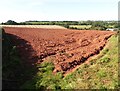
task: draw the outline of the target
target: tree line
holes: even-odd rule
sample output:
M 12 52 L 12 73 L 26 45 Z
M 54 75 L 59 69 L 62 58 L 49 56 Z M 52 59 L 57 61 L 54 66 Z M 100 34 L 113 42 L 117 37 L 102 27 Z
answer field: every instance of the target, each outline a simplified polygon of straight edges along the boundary
M 92 27 L 90 29 L 104 30 L 108 28 L 118 28 L 118 22 L 116 21 L 89 21 L 91 20 L 85 21 L 27 21 L 18 23 L 12 20 L 8 20 L 7 22 L 3 23 L 0 24 L 5 25 L 58 25 L 63 26 L 67 28 L 71 28 L 68 26 L 73 25 L 91 25 Z M 73 28 L 71 29 L 75 29 L 77 28 Z

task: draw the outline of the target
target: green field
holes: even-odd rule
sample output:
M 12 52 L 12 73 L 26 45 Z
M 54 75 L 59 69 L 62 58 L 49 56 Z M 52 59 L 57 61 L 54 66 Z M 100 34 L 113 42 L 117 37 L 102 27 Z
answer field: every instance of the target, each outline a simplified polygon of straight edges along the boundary
M 26 24 L 38 25 L 41 25 L 48 24 L 48 22 L 26 22 Z
M 73 28 L 82 29 L 87 29 L 91 28 L 92 25 L 70 25 L 69 28 Z
M 32 80 L 29 80 L 22 85 L 21 88 L 22 89 L 53 89 L 57 90 L 64 89 L 113 89 L 118 88 L 118 37 L 117 35 L 113 35 L 109 40 L 106 46 L 98 55 L 91 59 L 90 63 L 89 64 L 85 64 L 85 63 L 80 66 L 77 70 L 70 74 L 69 74 L 65 77 L 64 78 L 61 72 L 56 73 L 58 74 L 53 74 L 52 72 L 54 68 L 54 66 L 52 62 L 47 62 L 47 60 L 52 61 L 52 58 L 48 58 L 46 61 L 39 65 L 37 65 L 38 71 L 36 75 L 34 76 Z
M 110 28 L 114 28 L 116 26 L 114 25 L 109 25 L 106 27 Z

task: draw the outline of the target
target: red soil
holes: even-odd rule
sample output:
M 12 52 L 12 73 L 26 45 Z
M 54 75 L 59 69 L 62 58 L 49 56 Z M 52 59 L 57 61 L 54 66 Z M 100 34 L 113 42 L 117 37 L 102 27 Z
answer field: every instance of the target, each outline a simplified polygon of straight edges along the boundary
M 53 62 L 55 66 L 54 72 L 62 71 L 65 73 L 71 71 L 71 70 L 87 60 L 89 58 L 97 54 L 102 50 L 106 43 L 108 38 L 112 35 L 116 33 L 111 31 L 106 31 L 86 30 L 76 30 L 58 29 L 51 29 L 33 28 L 10 28 L 5 27 L 4 30 L 8 33 L 17 36 L 22 39 L 26 41 L 31 47 L 27 47 L 20 45 L 16 47 L 18 47 L 23 58 L 27 59 L 27 58 L 32 61 L 37 61 L 37 63 L 41 63 L 43 60 L 49 56 L 53 56 L 54 58 Z M 33 51 L 30 57 L 29 56 L 29 50 Z M 34 60 L 32 60 L 36 57 L 38 57 Z M 33 50 L 29 49 L 32 48 Z M 17 42 L 19 42 L 18 40 Z

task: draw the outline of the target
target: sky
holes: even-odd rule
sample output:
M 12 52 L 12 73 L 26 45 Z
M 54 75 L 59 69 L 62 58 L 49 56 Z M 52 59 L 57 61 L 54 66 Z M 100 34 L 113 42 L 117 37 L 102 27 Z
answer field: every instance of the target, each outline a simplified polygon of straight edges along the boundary
M 44 21 L 72 21 L 89 20 L 118 20 L 118 4 L 119 0 L 0 0 L 0 22 L 5 22 L 8 20 L 13 20 L 17 22 L 22 22 L 31 20 Z

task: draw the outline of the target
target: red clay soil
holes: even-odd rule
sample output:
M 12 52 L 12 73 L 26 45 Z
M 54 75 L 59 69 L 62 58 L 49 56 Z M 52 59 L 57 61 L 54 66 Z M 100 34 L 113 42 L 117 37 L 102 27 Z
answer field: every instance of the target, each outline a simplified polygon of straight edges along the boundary
M 109 31 L 105 31 L 87 30 L 76 30 L 58 29 L 51 29 L 33 28 L 12 28 L 5 27 L 4 30 L 8 33 L 17 36 L 22 39 L 23 39 L 28 42 L 29 45 L 31 45 L 31 47 L 25 48 L 19 46 L 19 50 L 23 50 L 21 51 L 20 51 L 23 58 L 27 58 L 29 56 L 25 56 L 29 53 L 25 52 L 25 50 L 30 50 L 30 48 L 33 48 L 33 54 L 29 59 L 33 61 L 37 61 L 37 63 L 41 63 L 46 58 L 50 56 L 54 56 L 54 58 L 53 62 L 55 66 L 55 68 L 53 72 L 57 72 L 61 71 L 64 73 L 70 72 L 73 69 L 79 65 L 84 62 L 89 58 L 97 54 L 102 50 L 106 43 L 108 38 L 112 35 L 116 33 L 115 32 Z M 34 60 L 33 59 L 36 55 L 38 58 Z

